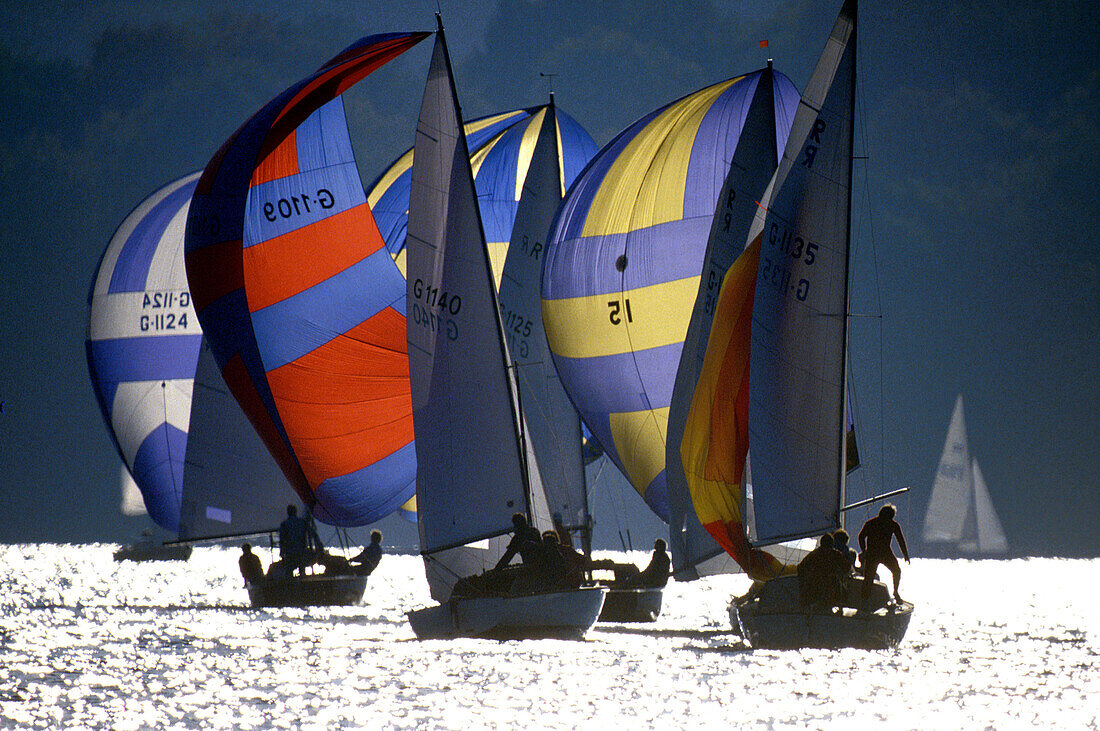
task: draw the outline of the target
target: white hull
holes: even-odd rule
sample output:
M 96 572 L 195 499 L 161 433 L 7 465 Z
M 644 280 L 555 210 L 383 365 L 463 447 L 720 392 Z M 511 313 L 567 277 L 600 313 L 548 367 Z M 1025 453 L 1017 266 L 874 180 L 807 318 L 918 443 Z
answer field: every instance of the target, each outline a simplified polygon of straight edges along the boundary
M 914 606 L 907 601 L 871 612 L 861 613 L 846 608 L 842 614 L 817 613 L 798 610 L 788 612 L 756 613 L 749 609 L 730 605 L 731 622 L 738 623 L 743 636 L 754 648 L 763 649 L 841 648 L 882 649 L 896 647 L 904 637 Z
M 730 622 L 755 649 L 845 648 L 882 649 L 896 647 L 905 635 L 913 610 L 910 602 L 887 603 L 886 587 L 878 582 L 870 600 L 873 611 L 857 611 L 849 607 L 835 610 L 814 609 L 801 606 L 797 599 L 797 576 L 787 576 L 767 582 L 757 596 L 739 598 L 730 603 Z M 852 582 L 850 600 L 860 595 L 861 579 Z
M 607 589 L 599 587 L 586 587 L 574 590 L 510 597 L 486 597 L 453 599 L 444 604 L 408 612 L 409 622 L 418 639 L 449 639 L 463 637 L 498 639 L 534 639 L 538 638 L 581 639 L 596 621 L 602 609 Z

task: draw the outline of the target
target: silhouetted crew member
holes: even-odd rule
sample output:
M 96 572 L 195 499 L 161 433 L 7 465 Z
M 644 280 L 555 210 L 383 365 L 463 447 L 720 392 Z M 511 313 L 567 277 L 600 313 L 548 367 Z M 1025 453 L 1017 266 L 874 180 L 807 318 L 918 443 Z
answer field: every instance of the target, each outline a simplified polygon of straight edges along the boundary
M 834 548 L 844 556 L 848 563 L 849 572 L 854 568 L 857 558 L 857 551 L 849 545 L 849 534 L 842 527 L 833 533 L 833 538 Z
M 532 564 L 536 562 L 538 553 L 542 542 L 542 537 L 537 529 L 529 525 L 526 515 L 519 513 L 515 513 L 512 518 L 514 534 L 508 545 L 504 554 L 495 566 L 496 571 L 507 566 L 515 555 L 520 554 L 523 564 Z
M 300 575 L 304 573 L 304 567 L 313 561 L 309 553 L 309 538 L 313 539 L 315 547 L 319 547 L 321 543 L 314 527 L 305 520 L 297 516 L 297 507 L 290 503 L 287 507 L 287 517 L 279 527 L 280 556 L 286 565 L 288 572 L 293 573 L 296 569 Z
M 864 577 L 862 600 L 865 606 L 870 593 L 872 585 L 876 577 L 878 564 L 882 564 L 890 570 L 893 576 L 894 599 L 900 603 L 901 598 L 898 592 L 900 581 L 901 569 L 891 547 L 891 539 L 896 537 L 906 562 L 910 561 L 905 540 L 899 524 L 895 521 L 896 509 L 891 503 L 880 508 L 879 515 L 866 521 L 857 537 L 863 558 Z
M 567 576 L 567 567 L 565 559 L 560 550 L 560 541 L 556 531 L 549 530 L 542 533 L 540 548 L 536 554 L 536 575 L 538 583 L 543 588 L 557 587 L 564 584 Z
M 663 539 L 659 538 L 655 540 L 650 562 L 634 581 L 638 586 L 656 588 L 665 587 L 670 571 L 670 559 L 666 550 L 667 546 Z
M 356 563 L 362 565 L 356 572 L 365 575 L 369 575 L 377 567 L 383 554 L 381 543 L 382 539 L 382 532 L 374 529 L 371 533 L 371 542 L 357 555 L 350 560 L 351 563 Z
M 822 535 L 817 546 L 800 561 L 797 567 L 800 603 L 807 606 L 837 606 L 842 598 L 841 581 L 848 572 L 846 557 L 835 549 L 833 535 L 827 533 Z
M 250 544 L 246 542 L 242 544 L 242 554 L 239 559 L 239 567 L 242 575 L 246 583 L 259 584 L 264 580 L 264 572 L 260 558 L 253 552 Z

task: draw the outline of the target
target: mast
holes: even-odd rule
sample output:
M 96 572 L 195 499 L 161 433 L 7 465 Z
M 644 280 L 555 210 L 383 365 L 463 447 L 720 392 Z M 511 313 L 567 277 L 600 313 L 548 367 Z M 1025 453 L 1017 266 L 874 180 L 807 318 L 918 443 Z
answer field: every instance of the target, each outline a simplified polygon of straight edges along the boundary
M 844 506 L 846 502 L 847 447 L 847 428 L 848 358 L 848 321 L 850 314 L 850 273 L 852 194 L 854 143 L 856 83 L 857 27 L 857 0 L 848 0 L 845 5 L 850 5 L 850 12 L 852 28 L 850 40 L 851 52 L 853 60 L 850 67 L 850 82 L 852 91 L 849 98 L 848 165 L 847 177 L 849 184 L 845 227 L 849 241 L 845 248 L 845 315 L 843 319 L 843 362 L 842 381 L 843 386 L 840 390 L 840 413 L 845 416 L 838 437 L 839 445 L 839 505 Z M 844 528 L 845 514 L 843 510 L 839 514 L 839 525 Z

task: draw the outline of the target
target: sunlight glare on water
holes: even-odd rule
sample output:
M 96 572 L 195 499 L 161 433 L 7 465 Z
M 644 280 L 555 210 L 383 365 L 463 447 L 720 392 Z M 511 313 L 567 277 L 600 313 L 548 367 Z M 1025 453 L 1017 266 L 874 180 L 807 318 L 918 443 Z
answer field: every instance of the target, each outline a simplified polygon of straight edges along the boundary
M 917 561 L 904 567 L 902 594 L 917 604 L 908 635 L 896 651 L 751 652 L 730 629 L 726 604 L 748 585 L 743 576 L 725 576 L 668 585 L 661 618 L 654 624 L 598 625 L 584 642 L 467 640 L 419 642 L 414 639 L 403 612 L 431 603 L 418 556 L 387 556 L 370 580 L 363 606 L 306 610 L 251 610 L 236 569 L 237 548 L 196 548 L 190 562 L 115 563 L 111 545 L 0 545 L 5 572 L 0 610 L 0 728 L 441 728 L 717 728 L 844 728 L 889 723 L 892 728 L 1096 728 L 1100 694 L 1100 615 L 1093 595 L 1100 576 L 1099 560 Z

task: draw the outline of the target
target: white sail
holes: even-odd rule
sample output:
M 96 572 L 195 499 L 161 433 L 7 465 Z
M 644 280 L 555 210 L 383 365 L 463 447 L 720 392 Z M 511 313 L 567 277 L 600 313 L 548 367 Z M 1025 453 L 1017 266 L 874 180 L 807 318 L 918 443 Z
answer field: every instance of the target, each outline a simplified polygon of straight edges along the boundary
M 749 451 L 753 459 L 756 543 L 765 545 L 814 535 L 839 527 L 843 499 L 845 464 L 845 390 L 852 122 L 855 82 L 855 3 L 851 0 L 844 6 L 801 101 L 776 177 L 776 192 L 769 204 L 763 230 L 754 300 L 750 360 Z
M 1007 540 L 993 504 L 977 461 L 973 458 L 972 465 L 974 510 L 976 526 L 978 552 L 984 554 L 995 554 L 1007 552 L 1008 548 Z
M 963 554 L 998 554 L 1008 551 L 1007 540 L 976 459 L 972 457 L 969 448 L 962 396 L 958 395 L 956 400 L 925 516 L 922 534 L 923 541 L 930 544 L 950 544 Z
M 205 338 L 199 352 L 192 395 L 190 425 L 185 462 L 179 535 L 181 539 L 200 539 L 272 530 L 286 517 L 286 505 L 302 503 L 226 385 Z
M 973 493 L 973 476 L 965 423 L 963 400 L 960 394 L 957 398 L 936 474 L 928 507 L 925 515 L 922 535 L 925 542 L 936 543 L 950 542 L 957 543 L 962 537 L 970 500 Z
M 121 493 L 120 504 L 120 511 L 123 515 L 130 516 L 143 515 L 147 514 L 142 495 L 139 488 L 131 475 L 127 466 L 123 463 L 120 467 L 120 489 Z
M 515 366 L 521 406 L 527 431 L 525 441 L 533 450 L 549 512 L 558 515 L 566 528 L 586 528 L 589 524 L 585 488 L 580 419 L 560 382 L 549 348 L 542 320 L 540 290 L 543 256 L 547 234 L 562 197 L 558 156 L 556 111 L 552 103 L 543 109 L 538 139 L 521 193 L 511 239 L 502 274 L 499 296 L 502 321 L 510 357 Z
M 456 579 L 493 564 L 496 551 L 485 551 L 479 560 L 466 548 L 454 554 L 451 549 L 511 532 L 511 514 L 529 511 L 525 459 L 518 434 L 516 410 L 494 284 L 443 36 L 437 35 L 416 133 L 407 240 L 407 329 L 417 461 L 417 497 L 420 537 L 433 597 L 445 602 Z
M 705 356 L 720 286 L 730 266 L 743 250 L 756 213 L 777 165 L 772 69 L 769 65 L 759 76 L 715 213 L 705 254 L 700 285 L 684 342 L 669 411 L 665 463 L 670 515 L 669 530 L 674 574 L 682 578 L 737 571 L 737 564 L 703 527 L 692 504 L 681 456 L 681 446 L 687 417 Z

